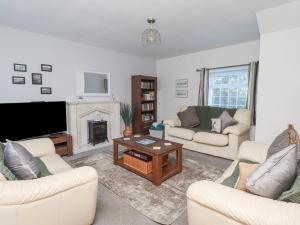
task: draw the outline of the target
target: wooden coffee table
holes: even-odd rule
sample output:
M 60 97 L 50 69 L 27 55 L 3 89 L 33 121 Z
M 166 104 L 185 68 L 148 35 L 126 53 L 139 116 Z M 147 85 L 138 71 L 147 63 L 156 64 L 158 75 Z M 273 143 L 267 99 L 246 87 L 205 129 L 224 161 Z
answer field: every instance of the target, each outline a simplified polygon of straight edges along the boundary
M 156 138 L 148 136 L 142 136 L 138 137 L 130 136 L 130 140 L 126 140 L 122 137 L 113 140 L 114 147 L 113 158 L 113 163 L 120 166 L 141 176 L 149 180 L 154 184 L 158 186 L 164 181 L 176 174 L 181 173 L 182 169 L 182 144 L 177 143 Z M 123 163 L 123 158 L 119 156 L 119 145 L 124 146 L 125 148 L 134 150 L 143 153 L 147 155 L 152 156 L 152 172 L 148 174 L 145 174 Z M 163 158 L 167 155 L 174 152 L 176 153 L 176 161 L 172 162 L 168 159 L 168 163 L 163 165 Z M 155 141 L 155 143 L 147 145 L 143 145 L 135 142 L 145 138 L 150 139 Z M 154 146 L 158 146 L 162 148 L 158 150 L 153 149 Z M 171 143 L 171 145 L 167 146 L 163 143 Z

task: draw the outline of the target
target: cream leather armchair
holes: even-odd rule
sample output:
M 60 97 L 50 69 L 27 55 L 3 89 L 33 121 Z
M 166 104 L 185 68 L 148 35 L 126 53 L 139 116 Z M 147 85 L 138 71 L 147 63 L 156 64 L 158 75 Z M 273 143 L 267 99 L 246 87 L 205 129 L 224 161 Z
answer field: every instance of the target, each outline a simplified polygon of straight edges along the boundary
M 190 225 L 275 225 L 300 225 L 300 204 L 290 203 L 264 198 L 219 184 L 226 178 L 231 175 L 240 158 L 260 163 L 264 162 L 266 158 L 267 152 L 269 146 L 247 141 L 241 145 L 238 157 L 224 173 L 222 177 L 215 182 L 207 181 L 201 181 L 191 184 L 187 192 L 188 221 Z
M 35 157 L 39 157 L 45 163 L 49 170 L 53 175 L 32 180 L 4 181 L 0 181 L 0 224 L 7 225 L 89 225 L 93 223 L 96 207 L 97 200 L 98 178 L 97 172 L 91 167 L 72 168 L 59 156 L 55 152 L 54 146 L 51 140 L 46 138 L 38 139 L 18 142 L 28 149 Z

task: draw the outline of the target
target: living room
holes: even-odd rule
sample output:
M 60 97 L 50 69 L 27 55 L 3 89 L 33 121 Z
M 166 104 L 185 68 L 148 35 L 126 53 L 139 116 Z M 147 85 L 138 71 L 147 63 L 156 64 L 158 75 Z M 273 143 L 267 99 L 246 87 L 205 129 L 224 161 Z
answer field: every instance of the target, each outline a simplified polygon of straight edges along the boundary
M 244 224 L 299 225 L 300 196 L 299 153 L 300 108 L 297 104 L 297 97 L 300 93 L 299 85 L 300 33 L 300 1 L 285 0 L 241 1 L 187 1 L 118 1 L 33 1 L 5 0 L 0 2 L 0 108 L 2 122 L 0 152 L 0 206 L 1 224 L 8 225 L 89 225 L 154 225 L 158 224 L 187 225 Z

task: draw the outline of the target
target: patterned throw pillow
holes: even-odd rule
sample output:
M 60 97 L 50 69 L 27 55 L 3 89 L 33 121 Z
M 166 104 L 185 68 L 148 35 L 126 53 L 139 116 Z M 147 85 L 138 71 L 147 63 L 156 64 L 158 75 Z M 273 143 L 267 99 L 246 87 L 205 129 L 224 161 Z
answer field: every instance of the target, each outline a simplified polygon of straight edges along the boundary
M 219 117 L 220 121 L 221 119 L 221 130 L 223 131 L 226 127 L 234 125 L 238 123 L 239 122 L 234 119 L 234 117 L 233 119 L 230 115 L 227 111 L 228 110 L 224 110 L 220 116 Z
M 1 141 L 0 143 L 0 173 L 8 180 L 17 180 L 16 176 L 5 166 L 4 161 L 4 152 L 5 146 Z
M 219 119 L 211 119 L 212 123 L 212 130 L 210 131 L 214 132 L 219 133 L 221 132 L 221 120 Z

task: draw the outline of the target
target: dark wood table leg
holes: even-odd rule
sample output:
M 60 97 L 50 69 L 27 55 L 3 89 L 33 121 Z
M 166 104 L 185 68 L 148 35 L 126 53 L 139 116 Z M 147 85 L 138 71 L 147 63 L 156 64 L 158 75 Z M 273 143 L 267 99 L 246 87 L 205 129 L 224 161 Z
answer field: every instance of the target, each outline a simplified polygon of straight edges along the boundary
M 153 183 L 157 186 L 159 186 L 162 182 L 162 157 L 158 155 L 154 155 L 156 156 L 153 156 Z
M 180 174 L 181 171 L 182 173 L 182 148 L 179 148 L 176 152 L 176 166 Z
M 113 145 L 113 162 L 116 166 L 118 163 L 118 143 L 114 142 Z

